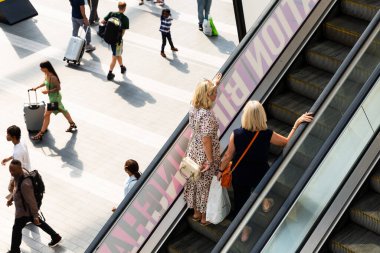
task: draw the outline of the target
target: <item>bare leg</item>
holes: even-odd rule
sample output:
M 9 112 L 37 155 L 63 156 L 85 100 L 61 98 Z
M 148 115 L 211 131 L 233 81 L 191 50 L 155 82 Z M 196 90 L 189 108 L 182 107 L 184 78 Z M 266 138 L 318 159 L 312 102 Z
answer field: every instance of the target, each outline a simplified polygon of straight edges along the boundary
M 68 113 L 70 112 L 62 112 L 65 118 L 66 118 L 69 123 L 70 124 L 74 123 L 72 119 L 70 114 Z
M 48 127 L 50 122 L 50 116 L 52 112 L 46 110 L 44 115 L 44 119 L 42 127 L 39 133 L 31 138 L 34 140 L 42 140 L 42 138 Z
M 112 59 L 110 65 L 110 71 L 112 72 L 116 64 L 116 60 L 117 60 L 116 56 L 112 56 Z
M 116 56 L 116 58 L 120 66 L 122 66 L 123 65 L 122 56 Z
M 194 213 L 193 218 L 197 220 L 199 220 L 200 219 L 202 215 L 201 212 L 200 212 L 196 209 L 194 209 Z

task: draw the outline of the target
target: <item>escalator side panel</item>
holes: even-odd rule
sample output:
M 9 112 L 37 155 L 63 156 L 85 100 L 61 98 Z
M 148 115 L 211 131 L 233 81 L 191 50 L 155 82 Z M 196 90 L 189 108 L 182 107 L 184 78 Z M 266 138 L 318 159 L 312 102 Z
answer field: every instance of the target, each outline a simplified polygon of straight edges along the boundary
M 310 13 L 321 0 L 300 1 L 296 0 L 285 0 L 279 3 L 273 13 L 266 21 L 249 43 L 246 48 L 224 76 L 215 106 L 213 110 L 219 121 L 219 134 L 222 135 L 255 89 L 281 54 Z M 178 171 L 179 164 L 184 154 L 191 132 L 189 125 L 182 133 L 152 174 L 146 181 L 141 189 L 127 207 L 116 223 L 104 238 L 95 251 L 100 252 L 117 252 L 120 247 L 129 252 L 136 252 L 141 248 L 165 215 L 182 190 L 185 182 Z

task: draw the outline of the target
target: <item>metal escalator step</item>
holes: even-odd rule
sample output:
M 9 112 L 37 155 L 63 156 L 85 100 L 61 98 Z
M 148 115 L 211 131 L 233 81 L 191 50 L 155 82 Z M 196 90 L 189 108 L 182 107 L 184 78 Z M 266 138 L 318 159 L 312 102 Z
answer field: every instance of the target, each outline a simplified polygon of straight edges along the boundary
M 216 244 L 211 241 L 203 236 L 193 231 L 192 231 L 181 237 L 179 237 L 171 243 L 169 243 L 168 248 L 168 252 L 171 253 L 204 253 L 211 252 L 215 245 Z
M 339 43 L 349 47 L 353 47 L 367 26 L 368 26 L 369 22 L 360 19 L 354 18 L 350 16 L 343 15 L 334 18 L 324 23 L 324 29 L 325 35 L 328 39 Z
M 309 64 L 315 67 L 322 69 L 334 74 L 348 54 L 351 49 L 350 48 L 334 42 L 330 41 L 324 41 L 312 46 L 307 50 L 306 55 L 306 59 Z M 380 57 L 366 53 L 365 53 L 356 64 L 353 69 L 349 77 L 350 80 L 355 82 L 364 83 L 368 78 L 380 61 Z
M 308 98 L 315 100 L 318 98 L 333 76 L 332 74 L 318 69 L 310 66 L 307 66 L 292 72 L 287 76 L 288 86 L 291 90 Z M 360 89 L 362 84 L 350 80 L 346 80 L 346 83 L 342 87 L 333 100 L 331 106 L 339 110 L 342 108 L 346 108 L 352 100 L 352 96 L 355 96 Z
M 376 253 L 380 252 L 380 236 L 357 225 L 351 223 L 346 226 L 340 231 L 331 239 L 329 244 L 330 250 L 334 253 Z
M 331 73 L 315 68 L 311 66 L 305 66 L 307 67 L 300 68 L 292 72 L 287 75 L 287 83 L 289 88 L 293 91 L 306 97 L 310 99 L 316 100 L 331 79 L 333 75 Z
M 374 168 L 374 172 L 372 176 L 370 178 L 370 182 L 371 188 L 375 191 L 380 194 L 380 162 L 379 164 L 378 162 L 377 167 Z
M 366 228 L 367 229 L 380 235 L 380 194 L 374 193 L 370 191 L 360 199 L 350 208 L 350 216 L 352 221 Z
M 326 40 L 314 45 L 307 49 L 306 54 L 306 59 L 309 64 L 315 67 L 326 71 L 330 73 L 335 73 L 341 64 L 348 54 L 350 50 L 350 48 L 342 45 L 335 42 Z
M 371 21 L 376 14 L 377 12 L 380 8 L 380 2 L 377 0 L 342 0 L 341 3 L 341 8 L 342 12 L 348 15 L 363 19 L 369 21 Z
M 300 177 L 304 172 L 304 169 L 292 163 L 291 163 L 287 165 L 287 173 L 280 176 L 277 181 L 274 185 L 272 191 L 278 195 L 282 198 L 287 198 L 289 194 L 293 187 Z
M 201 223 L 193 220 L 191 215 L 190 215 L 186 217 L 187 221 L 191 228 L 199 234 L 216 243 L 217 243 L 227 229 L 228 227 L 231 223 L 231 221 L 227 218 L 223 221 L 220 223 L 215 225 L 211 224 L 207 226 L 202 226 Z
M 268 111 L 270 116 L 285 123 L 292 126 L 299 116 L 306 112 L 310 110 L 311 106 L 313 105 L 313 101 L 307 98 L 292 92 L 286 92 L 288 93 L 281 94 L 275 97 L 269 101 L 268 106 Z

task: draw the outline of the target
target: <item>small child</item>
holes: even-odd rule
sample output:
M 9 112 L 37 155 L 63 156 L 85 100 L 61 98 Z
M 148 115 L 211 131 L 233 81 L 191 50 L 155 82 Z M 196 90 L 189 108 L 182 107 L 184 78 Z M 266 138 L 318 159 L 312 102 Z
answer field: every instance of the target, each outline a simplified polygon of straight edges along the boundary
M 162 12 L 161 19 L 161 23 L 159 31 L 160 31 L 162 35 L 162 39 L 161 56 L 165 58 L 166 58 L 166 54 L 164 53 L 164 49 L 166 45 L 166 39 L 168 39 L 172 51 L 178 51 L 178 49 L 174 47 L 171 37 L 170 28 L 173 19 L 171 17 L 170 10 L 168 9 L 163 9 Z

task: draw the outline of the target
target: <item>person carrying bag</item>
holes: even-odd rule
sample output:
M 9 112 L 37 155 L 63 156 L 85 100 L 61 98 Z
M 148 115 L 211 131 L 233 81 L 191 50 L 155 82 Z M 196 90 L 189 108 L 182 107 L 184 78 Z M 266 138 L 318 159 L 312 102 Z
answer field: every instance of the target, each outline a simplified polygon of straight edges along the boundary
M 249 149 L 250 148 L 257 137 L 259 133 L 259 131 L 256 132 L 256 133 L 249 144 L 244 152 L 231 170 L 232 162 L 230 162 L 228 167 L 223 171 L 222 170 L 221 182 L 221 186 L 225 188 L 227 188 L 231 187 L 232 181 L 232 174 L 233 172 L 239 164 L 240 162 L 244 157 Z

